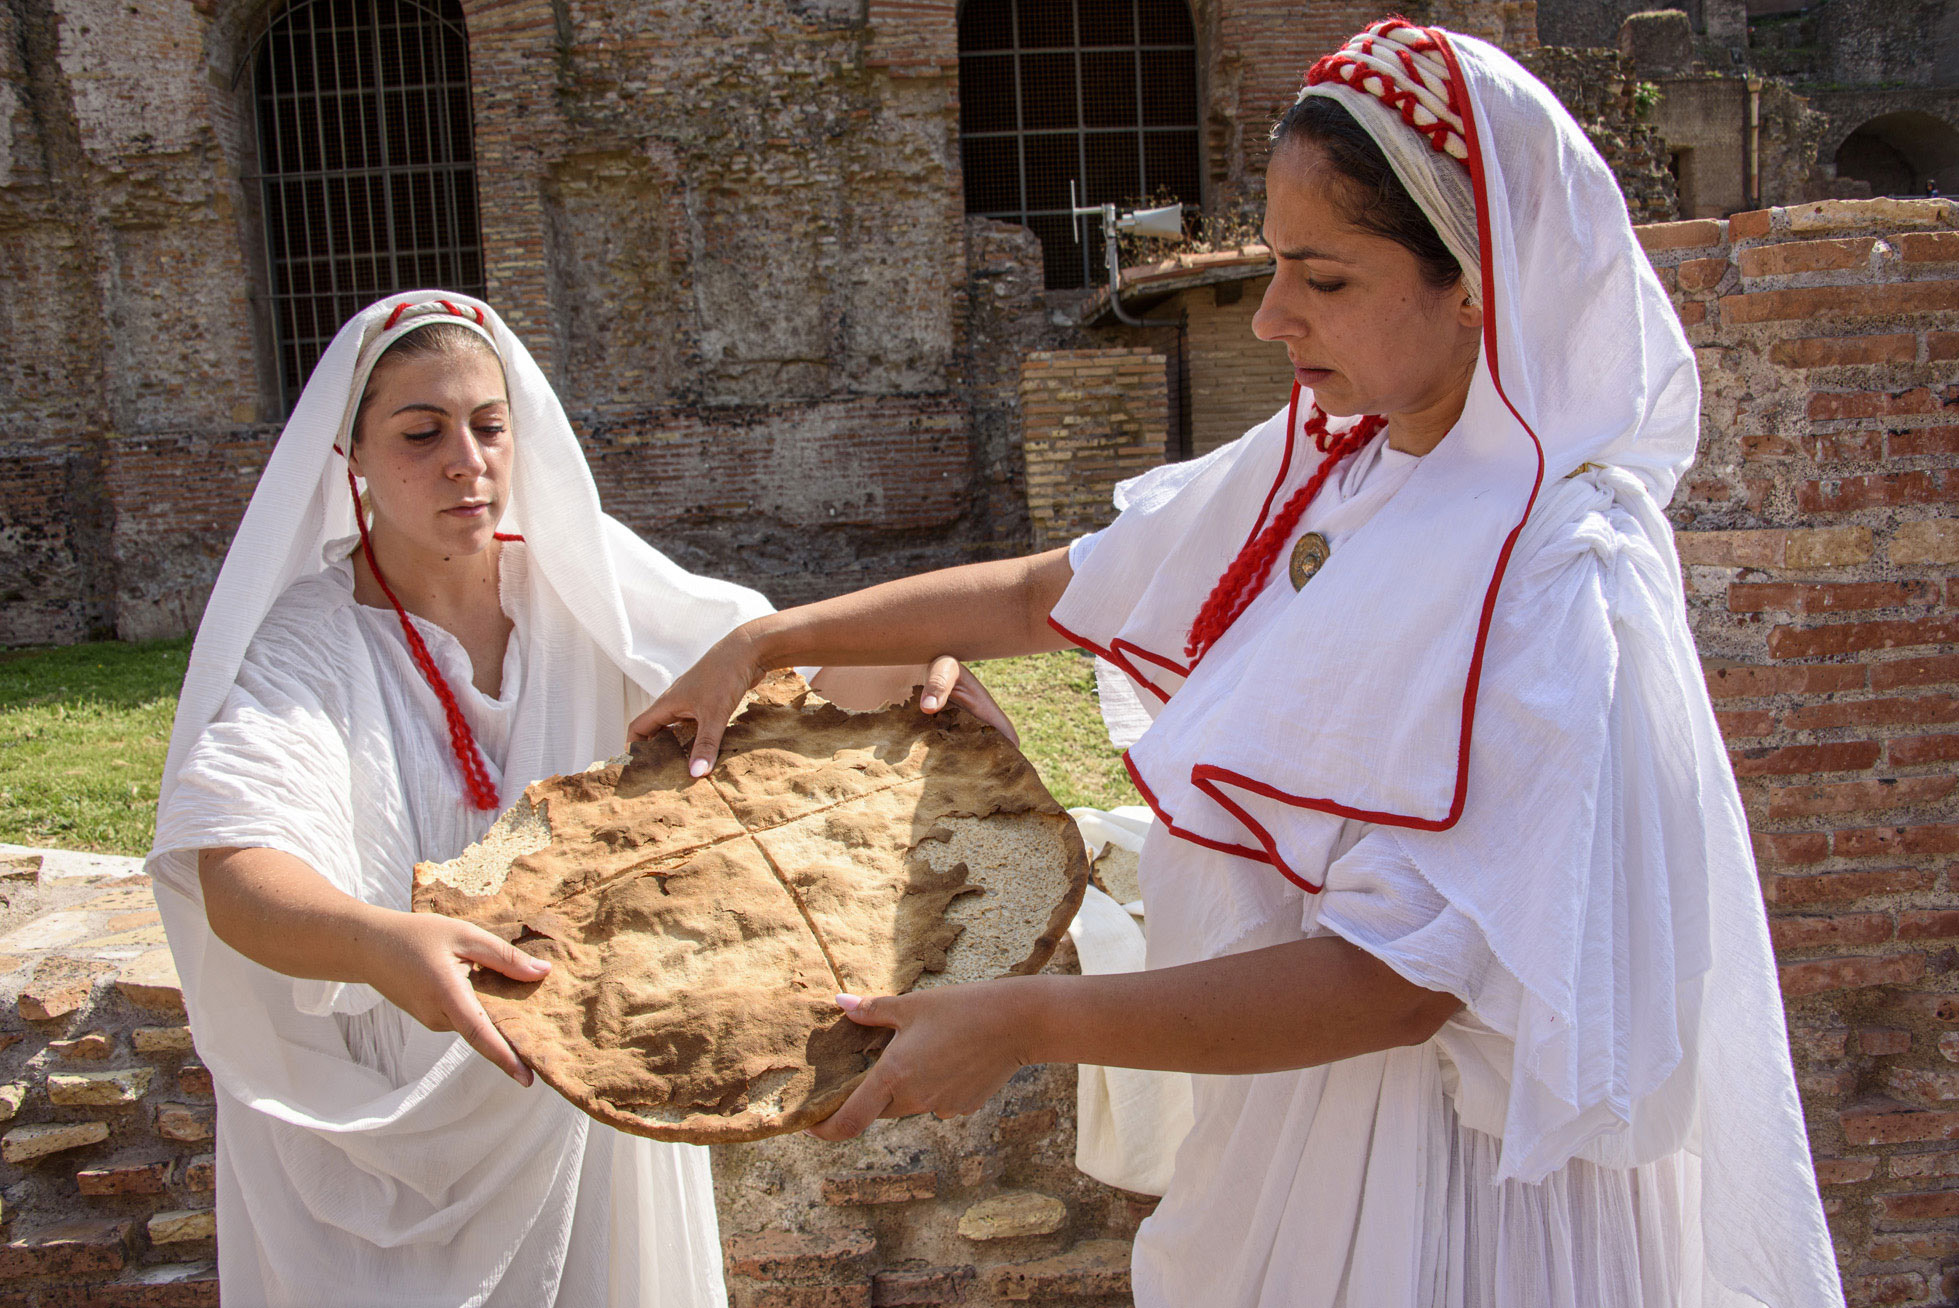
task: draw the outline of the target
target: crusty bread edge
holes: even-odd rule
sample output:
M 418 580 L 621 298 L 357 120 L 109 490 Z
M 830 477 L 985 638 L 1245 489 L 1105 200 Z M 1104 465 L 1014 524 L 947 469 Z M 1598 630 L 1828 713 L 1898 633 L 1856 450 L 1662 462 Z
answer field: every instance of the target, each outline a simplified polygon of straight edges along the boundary
M 752 1110 L 732 1115 L 695 1113 L 670 1124 L 656 1122 L 616 1106 L 594 1094 L 587 1085 L 573 1084 L 556 1075 L 551 1060 L 535 1064 L 515 1040 L 512 1046 L 539 1077 L 589 1116 L 624 1132 L 666 1142 L 708 1145 L 752 1142 L 804 1130 L 837 1112 L 862 1082 L 869 1068 L 830 1092 L 811 1099 L 785 1113 L 773 1114 Z M 1068 928 L 1079 911 L 1091 879 L 1090 862 L 1076 824 L 1070 819 L 1063 824 L 1061 836 L 1065 850 L 1067 889 L 1025 957 L 1001 976 L 1038 974 L 1052 958 Z M 937 715 L 947 727 L 972 716 L 956 705 L 948 705 Z M 1020 763 L 1058 813 L 1062 811 L 1023 754 Z M 495 1024 L 497 1003 L 502 1002 L 485 994 L 486 1008 Z M 615 759 L 592 763 L 591 768 L 603 767 Z M 779 695 L 786 687 L 772 687 Z

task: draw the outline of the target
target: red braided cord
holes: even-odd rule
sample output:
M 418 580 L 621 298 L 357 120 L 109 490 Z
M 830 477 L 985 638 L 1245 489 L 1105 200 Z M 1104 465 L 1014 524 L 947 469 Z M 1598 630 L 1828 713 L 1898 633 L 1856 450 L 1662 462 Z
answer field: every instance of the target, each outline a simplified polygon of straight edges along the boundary
M 423 639 L 386 580 L 373 551 L 364 514 L 360 511 L 358 486 L 351 466 L 348 471 L 348 483 L 354 496 L 356 517 L 363 551 L 373 576 L 396 613 L 409 647 L 412 659 L 443 706 L 453 752 L 461 772 L 472 806 L 480 810 L 493 810 L 501 806 L 498 792 L 488 775 L 469 725 L 453 692 L 437 667 Z
M 1190 627 L 1185 650 L 1193 668 L 1263 590 L 1282 548 L 1336 466 L 1371 441 L 1386 425 L 1386 417 L 1364 416 L 1347 431 L 1336 436 L 1328 432 L 1326 414 L 1315 404 L 1304 428 L 1324 457 L 1306 483 L 1292 494 L 1269 524 L 1244 546 L 1219 579 Z
M 1440 153 L 1447 153 L 1446 143 L 1456 129 L 1441 119 L 1427 126 L 1417 125 L 1415 113 L 1421 102 L 1412 91 L 1392 85 L 1376 70 L 1365 65 L 1343 49 L 1319 59 L 1306 74 L 1305 84 L 1310 86 L 1334 79 L 1373 96 L 1399 112 L 1410 128 L 1427 137 L 1432 148 Z M 1370 33 L 1379 34 L 1399 30 L 1423 31 L 1404 20 L 1390 20 L 1370 29 Z M 1447 103 L 1450 111 L 1462 118 L 1462 107 L 1458 89 L 1452 81 L 1447 84 Z M 1422 80 L 1411 56 L 1404 50 L 1397 50 L 1395 54 L 1417 84 Z M 1413 49 L 1431 52 L 1440 48 L 1424 31 L 1421 37 L 1406 44 Z M 1374 42 L 1367 40 L 1362 47 L 1371 55 Z

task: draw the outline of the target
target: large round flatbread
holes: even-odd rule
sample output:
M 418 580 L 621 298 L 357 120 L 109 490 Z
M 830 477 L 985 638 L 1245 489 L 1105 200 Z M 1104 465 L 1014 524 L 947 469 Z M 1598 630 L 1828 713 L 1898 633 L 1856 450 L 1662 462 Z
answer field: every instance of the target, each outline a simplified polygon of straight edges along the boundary
M 415 868 L 414 907 L 469 919 L 554 964 L 545 981 L 524 985 L 479 969 L 475 987 L 500 1031 L 543 1079 L 596 1119 L 656 1139 L 711 1143 L 751 1140 L 804 1128 L 836 1111 L 891 1033 L 850 1023 L 833 1002 L 837 992 L 873 995 L 1040 970 L 1080 905 L 1089 869 L 1078 832 L 1018 751 L 996 732 L 954 707 L 929 717 L 911 705 L 856 715 L 781 687 L 754 698 L 725 734 L 719 765 L 704 779 L 689 779 L 685 749 L 667 732 L 585 772 L 536 782 L 475 846 L 451 862 Z

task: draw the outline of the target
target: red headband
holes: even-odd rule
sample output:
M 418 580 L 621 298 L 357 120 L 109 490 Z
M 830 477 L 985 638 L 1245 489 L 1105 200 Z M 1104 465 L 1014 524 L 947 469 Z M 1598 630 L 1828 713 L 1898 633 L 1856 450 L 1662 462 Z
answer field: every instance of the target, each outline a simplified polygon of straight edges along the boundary
M 1317 61 L 1304 77 L 1307 88 L 1334 81 L 1375 97 L 1400 113 L 1409 126 L 1427 137 L 1432 148 L 1468 165 L 1460 92 L 1452 79 L 1440 44 L 1427 30 L 1395 17 L 1376 23 L 1359 33 L 1340 50 Z
M 438 305 L 450 315 L 468 320 L 473 318 L 478 326 L 487 326 L 484 314 L 480 308 L 475 308 L 468 314 L 446 299 L 427 301 L 404 301 L 397 304 L 392 310 L 383 327 L 384 331 L 393 329 L 404 313 L 411 308 L 433 307 Z

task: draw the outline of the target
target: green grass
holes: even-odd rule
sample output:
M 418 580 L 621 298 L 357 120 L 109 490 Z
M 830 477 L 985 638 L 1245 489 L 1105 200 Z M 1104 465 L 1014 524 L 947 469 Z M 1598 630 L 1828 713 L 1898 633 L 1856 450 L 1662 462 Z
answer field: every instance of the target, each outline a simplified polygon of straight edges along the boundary
M 184 639 L 143 644 L 99 643 L 57 648 L 0 652 L 0 842 L 133 855 L 146 852 L 153 832 L 154 811 L 177 695 L 187 663 L 190 641 Z
M 1063 806 L 1113 807 L 1142 802 L 1108 739 L 1097 705 L 1093 661 L 1078 652 L 1064 651 L 977 664 L 974 670 L 1017 726 L 1023 751 L 1035 765 L 1048 789 Z
M 146 853 L 153 833 L 154 808 L 177 696 L 191 644 L 183 639 L 145 644 L 100 643 L 49 649 L 0 651 L 0 842 L 131 855 Z M 984 663 L 977 671 L 1021 731 L 1024 749 L 1062 805 L 1110 807 L 1139 802 L 1100 723 L 1091 661 L 1071 651 Z

